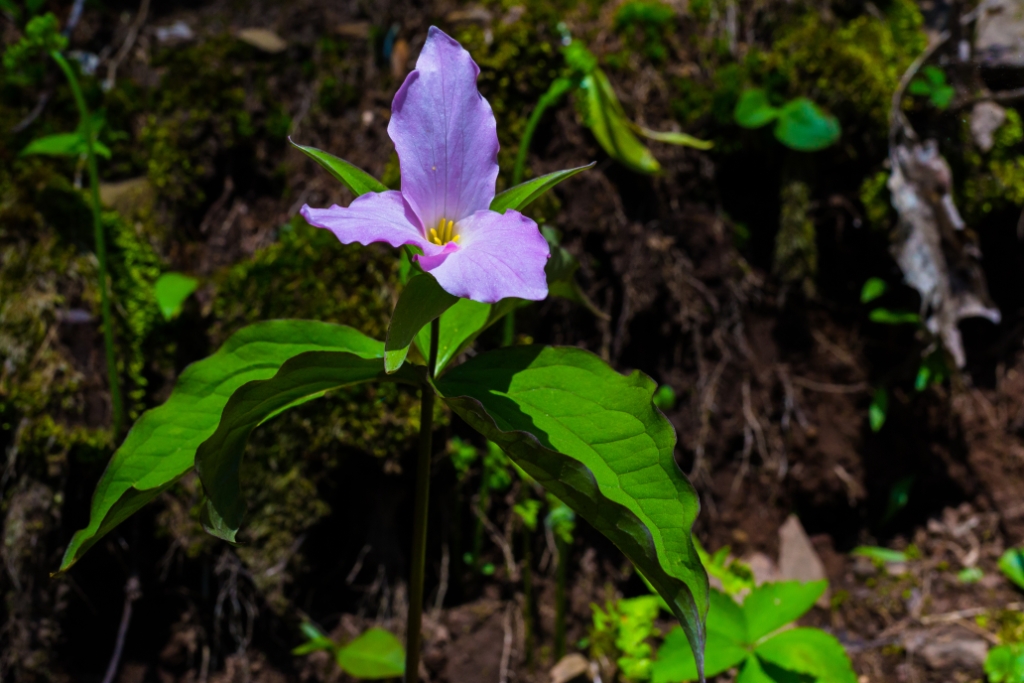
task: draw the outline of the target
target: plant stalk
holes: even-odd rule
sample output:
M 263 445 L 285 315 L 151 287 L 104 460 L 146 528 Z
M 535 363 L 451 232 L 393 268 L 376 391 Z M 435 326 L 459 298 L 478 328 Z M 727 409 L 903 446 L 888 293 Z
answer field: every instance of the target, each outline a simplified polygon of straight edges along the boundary
M 517 154 L 512 176 L 512 187 L 520 184 L 524 175 L 526 159 L 533 136 L 545 111 L 550 107 L 556 104 L 573 86 L 573 82 L 563 76 L 555 80 L 548 89 L 539 99 L 526 124 Z
M 111 398 L 115 439 L 121 437 L 124 420 L 124 406 L 117 369 L 110 296 L 108 289 L 108 273 L 105 237 L 101 216 L 98 169 L 94 148 L 94 134 L 89 110 L 72 68 L 60 52 L 54 51 L 49 54 L 57 63 L 65 75 L 73 94 L 80 115 L 86 146 L 87 163 L 90 181 L 90 195 L 93 214 L 95 249 L 99 267 L 99 284 L 109 388 Z
M 407 626 L 405 672 L 404 683 L 417 683 L 422 641 L 421 626 L 424 598 L 425 558 L 429 501 L 430 476 L 432 457 L 432 422 L 435 398 L 435 393 L 430 383 L 426 381 L 421 388 L 421 421 L 416 475 L 409 597 Z M 431 344 L 427 369 L 430 379 L 434 377 L 438 350 L 439 330 L 439 317 L 431 322 Z
M 556 533 L 556 545 L 558 557 L 555 598 L 555 643 L 554 648 L 556 662 L 566 655 L 566 606 L 567 570 L 569 550 L 569 544 Z

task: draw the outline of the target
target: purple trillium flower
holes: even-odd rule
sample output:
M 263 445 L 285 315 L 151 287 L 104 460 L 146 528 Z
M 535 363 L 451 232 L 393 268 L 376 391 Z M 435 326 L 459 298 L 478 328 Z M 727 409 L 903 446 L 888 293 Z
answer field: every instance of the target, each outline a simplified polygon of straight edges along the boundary
M 394 98 L 388 132 L 395 145 L 401 165 L 401 190 L 361 195 L 346 208 L 335 205 L 328 209 L 301 208 L 303 217 L 312 225 L 331 230 L 344 244 L 385 242 L 394 247 L 411 244 L 423 250 L 417 261 L 449 294 L 490 304 L 506 297 L 542 300 L 548 295 L 545 266 L 550 254 L 549 246 L 534 221 L 511 209 L 502 214 L 489 210 L 498 173 L 496 121 L 489 103 L 480 94 L 475 83 L 480 69 L 463 46 L 436 27 L 431 27 L 414 71 L 410 73 Z

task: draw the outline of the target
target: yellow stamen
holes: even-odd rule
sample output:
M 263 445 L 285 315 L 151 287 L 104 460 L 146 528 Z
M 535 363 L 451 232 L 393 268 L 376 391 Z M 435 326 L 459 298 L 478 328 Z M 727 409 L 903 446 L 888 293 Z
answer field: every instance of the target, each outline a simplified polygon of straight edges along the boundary
M 431 228 L 429 232 L 429 241 L 440 246 L 453 241 L 458 243 L 459 236 L 454 234 L 454 221 L 441 218 L 436 228 Z

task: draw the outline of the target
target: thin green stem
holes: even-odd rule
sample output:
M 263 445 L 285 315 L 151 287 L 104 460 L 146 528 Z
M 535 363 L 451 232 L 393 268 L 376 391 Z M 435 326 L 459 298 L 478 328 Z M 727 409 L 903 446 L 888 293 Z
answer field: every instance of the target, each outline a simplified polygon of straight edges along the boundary
M 556 533 L 556 546 L 558 553 L 558 559 L 555 598 L 555 661 L 559 661 L 566 653 L 566 603 L 567 573 L 569 544 Z
M 99 284 L 109 388 L 111 397 L 115 439 L 121 436 L 124 420 L 124 406 L 117 369 L 110 298 L 108 287 L 108 271 L 105 238 L 101 217 L 98 170 L 94 147 L 94 134 L 91 117 L 73 70 L 60 52 L 54 51 L 49 53 L 64 73 L 71 89 L 80 115 L 82 132 L 85 138 L 87 161 L 90 183 L 90 195 L 93 214 L 95 249 L 99 267 Z
M 430 475 L 432 456 L 432 423 L 435 395 L 433 388 L 428 381 L 421 387 L 421 417 L 415 490 L 412 549 L 406 646 L 405 683 L 417 683 L 422 641 L 421 626 L 424 596 L 425 558 L 429 501 Z M 431 325 L 431 345 L 427 369 L 430 379 L 434 377 L 438 350 L 439 328 L 439 319 L 435 318 Z
M 512 186 L 520 184 L 524 175 L 526 159 L 533 136 L 545 111 L 550 107 L 556 104 L 573 86 L 572 80 L 564 77 L 556 79 L 545 93 L 539 99 L 526 124 L 517 154 L 512 176 Z
M 502 342 L 502 346 L 510 346 L 514 344 L 515 338 L 515 309 L 511 309 L 506 315 L 504 322 Z

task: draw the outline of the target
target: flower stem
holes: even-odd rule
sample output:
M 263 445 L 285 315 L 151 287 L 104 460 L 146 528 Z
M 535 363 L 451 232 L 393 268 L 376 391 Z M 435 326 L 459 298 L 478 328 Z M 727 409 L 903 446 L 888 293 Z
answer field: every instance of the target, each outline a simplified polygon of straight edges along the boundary
M 91 117 L 74 72 L 64 57 L 56 50 L 49 54 L 57 63 L 65 75 L 73 94 L 79 113 L 82 131 L 85 138 L 87 161 L 90 183 L 90 194 L 93 216 L 95 249 L 99 267 L 99 283 L 108 380 L 111 398 L 115 439 L 119 438 L 122 432 L 124 417 L 124 409 L 117 369 L 110 298 L 108 290 L 108 280 L 107 257 L 104 230 L 102 225 L 97 162 L 94 150 L 94 135 Z
M 512 175 L 512 186 L 520 184 L 524 175 L 526 159 L 534 133 L 545 111 L 550 107 L 556 104 L 573 86 L 572 80 L 564 77 L 558 77 L 549 88 L 539 99 L 527 122 L 519 147 Z
M 421 419 L 415 489 L 412 550 L 406 644 L 405 683 L 417 683 L 422 640 L 421 625 L 424 596 L 425 557 L 429 503 L 430 475 L 432 456 L 432 423 L 435 395 L 432 385 L 425 382 L 421 389 Z M 439 328 L 439 317 L 431 322 L 431 344 L 427 368 L 430 378 L 434 376 L 438 350 Z

